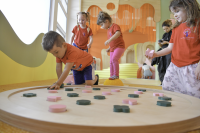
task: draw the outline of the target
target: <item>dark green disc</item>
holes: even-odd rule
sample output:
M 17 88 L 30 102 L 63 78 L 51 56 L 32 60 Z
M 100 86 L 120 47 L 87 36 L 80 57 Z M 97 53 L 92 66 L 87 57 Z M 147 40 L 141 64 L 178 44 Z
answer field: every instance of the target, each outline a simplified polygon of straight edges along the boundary
M 168 97 L 158 97 L 159 100 L 172 100 L 172 98 Z
M 93 97 L 95 98 L 93 99 L 105 99 L 105 96 L 97 95 Z
M 123 106 L 118 105 L 114 105 L 113 111 L 115 112 L 119 112 L 130 113 L 130 109 L 129 106 L 121 105 Z
M 157 101 L 157 105 L 160 106 L 170 107 L 171 106 L 171 102 L 163 101 Z
M 93 90 L 100 90 L 100 88 L 93 88 Z
M 138 91 L 146 92 L 146 89 L 138 89 Z
M 78 97 L 80 95 L 76 93 L 67 93 L 67 96 L 70 97 Z
M 77 99 L 76 104 L 81 105 L 90 105 L 91 103 L 91 101 L 89 100 L 78 100 Z
M 139 95 L 137 94 L 128 94 L 128 97 L 137 98 L 139 98 Z
M 34 93 L 27 93 L 23 94 L 23 97 L 35 97 L 37 95 Z
M 71 83 L 67 83 L 66 85 L 71 85 Z
M 73 91 L 73 88 L 65 88 L 65 91 Z

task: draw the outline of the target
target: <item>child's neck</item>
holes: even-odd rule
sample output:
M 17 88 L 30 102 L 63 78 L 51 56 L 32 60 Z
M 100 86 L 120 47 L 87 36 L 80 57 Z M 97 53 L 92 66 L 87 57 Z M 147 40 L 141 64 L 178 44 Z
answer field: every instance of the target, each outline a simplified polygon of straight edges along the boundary
M 86 27 L 86 24 L 85 26 L 81 25 L 79 26 L 83 29 L 87 28 Z
M 108 26 L 108 30 L 112 25 L 114 23 L 110 23 L 109 28 Z

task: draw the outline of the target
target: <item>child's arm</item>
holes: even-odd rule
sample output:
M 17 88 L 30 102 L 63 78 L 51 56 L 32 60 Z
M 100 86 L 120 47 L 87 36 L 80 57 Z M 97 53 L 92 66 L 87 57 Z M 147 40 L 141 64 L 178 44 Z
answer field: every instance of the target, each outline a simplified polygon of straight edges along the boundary
M 55 89 L 59 89 L 61 85 L 68 75 L 74 63 L 66 63 L 64 70 L 60 76 L 57 82 L 52 85 L 51 85 L 50 89 L 54 88 Z
M 88 46 L 86 47 L 91 48 L 91 46 L 93 42 L 93 36 L 89 36 L 90 40 L 89 39 L 89 44 L 86 45 Z
M 200 80 L 200 60 L 198 64 L 198 65 L 195 71 L 195 75 L 197 80 Z
M 71 46 L 74 40 L 75 35 L 76 34 L 72 33 L 71 42 Z
M 59 79 L 60 75 L 61 77 L 62 71 L 62 63 L 57 63 L 56 66 L 56 71 L 58 79 Z
M 108 40 L 105 42 L 105 45 L 107 45 L 112 41 L 118 38 L 121 34 L 121 32 L 120 31 L 116 31 L 114 35 Z
M 162 56 L 170 54 L 172 51 L 173 46 L 174 44 L 173 43 L 169 43 L 168 47 L 163 49 L 164 50 L 159 51 L 154 53 L 152 57 L 145 56 L 149 59 L 153 59 L 153 58 Z

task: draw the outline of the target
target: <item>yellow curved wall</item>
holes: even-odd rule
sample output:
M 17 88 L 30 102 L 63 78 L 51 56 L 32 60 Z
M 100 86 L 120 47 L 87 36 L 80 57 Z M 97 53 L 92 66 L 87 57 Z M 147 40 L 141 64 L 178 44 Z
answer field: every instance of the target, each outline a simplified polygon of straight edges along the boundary
M 44 63 L 38 67 L 27 67 L 15 62 L 6 55 L 1 51 L 0 52 L 0 85 L 10 84 L 27 82 L 34 81 L 43 80 L 54 79 L 57 77 L 56 74 L 56 60 L 54 56 L 49 53 L 48 52 L 47 57 Z

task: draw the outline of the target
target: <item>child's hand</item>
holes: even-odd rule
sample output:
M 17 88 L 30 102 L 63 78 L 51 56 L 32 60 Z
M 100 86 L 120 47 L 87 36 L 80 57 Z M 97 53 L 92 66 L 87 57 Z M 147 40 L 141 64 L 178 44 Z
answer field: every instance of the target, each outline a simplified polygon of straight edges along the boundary
M 58 90 L 60 87 L 61 86 L 56 83 L 58 82 L 55 83 L 49 87 L 51 88 L 49 89 L 51 89 L 55 88 L 53 89 Z
M 91 48 L 91 44 L 87 44 L 87 47 L 90 48 Z
M 200 63 L 199 63 L 195 71 L 195 75 L 197 80 L 200 80 Z
M 156 57 L 157 57 L 156 51 L 155 54 L 154 52 L 152 57 L 151 57 L 147 55 L 144 56 L 149 60 L 151 60 Z
M 107 51 L 105 52 L 110 52 L 110 48 L 109 48 L 105 50 Z
M 110 40 L 108 40 L 105 42 L 105 46 L 109 44 L 110 42 Z

